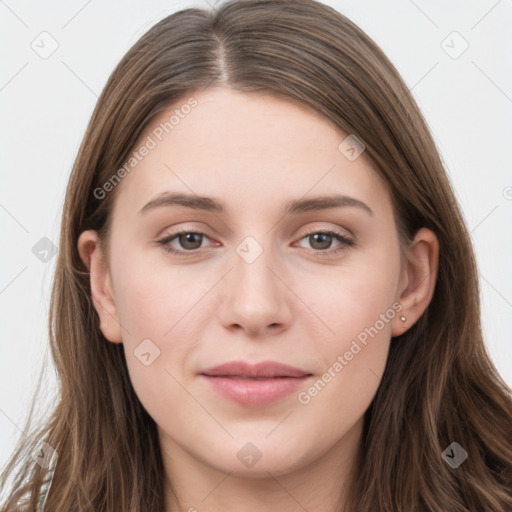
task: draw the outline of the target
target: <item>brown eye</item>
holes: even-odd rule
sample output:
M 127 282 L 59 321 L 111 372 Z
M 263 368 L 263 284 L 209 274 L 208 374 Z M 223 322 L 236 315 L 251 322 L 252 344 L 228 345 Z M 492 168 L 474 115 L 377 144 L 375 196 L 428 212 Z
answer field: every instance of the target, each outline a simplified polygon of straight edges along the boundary
M 189 250 L 193 250 L 197 249 L 201 247 L 202 240 L 202 236 L 200 233 L 190 232 L 189 233 L 181 234 L 176 237 L 183 248 Z
M 318 233 L 309 235 L 309 241 L 313 249 L 318 250 L 324 250 L 329 248 L 333 240 L 334 236 L 324 233 Z
M 329 256 L 344 250 L 356 244 L 355 242 L 344 235 L 340 233 L 332 231 L 314 231 L 306 234 L 301 240 L 307 239 L 315 254 L 323 256 Z M 329 250 L 334 240 L 340 243 L 335 249 Z
M 203 238 L 208 238 L 205 233 L 188 231 L 179 231 L 169 235 L 156 243 L 163 248 L 167 252 L 179 255 L 192 255 L 196 251 L 201 248 Z M 177 240 L 178 246 L 170 243 Z

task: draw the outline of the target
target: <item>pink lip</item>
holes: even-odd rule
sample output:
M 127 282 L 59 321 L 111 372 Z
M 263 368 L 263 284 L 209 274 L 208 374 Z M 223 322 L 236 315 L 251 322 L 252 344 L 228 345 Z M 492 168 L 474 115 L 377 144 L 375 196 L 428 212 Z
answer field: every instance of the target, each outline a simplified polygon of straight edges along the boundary
M 301 387 L 311 374 L 300 369 L 274 362 L 264 362 L 254 365 L 239 360 L 202 371 L 200 375 L 206 379 L 217 393 L 242 405 L 251 406 L 261 406 L 269 404 L 283 398 Z

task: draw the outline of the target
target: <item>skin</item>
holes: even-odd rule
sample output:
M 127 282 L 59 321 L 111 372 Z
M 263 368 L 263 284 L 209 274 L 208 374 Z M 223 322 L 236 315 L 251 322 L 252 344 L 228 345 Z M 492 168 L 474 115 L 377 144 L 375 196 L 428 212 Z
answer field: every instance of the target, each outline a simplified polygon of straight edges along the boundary
M 407 250 L 407 258 L 402 269 L 397 234 L 389 192 L 363 153 L 351 162 L 337 148 L 347 135 L 315 112 L 282 97 L 266 94 L 244 94 L 227 88 L 213 88 L 193 95 L 199 103 L 117 186 L 107 263 L 95 231 L 83 231 L 78 242 L 79 253 L 90 272 L 92 297 L 106 340 L 123 344 L 132 383 L 141 402 L 158 426 L 166 473 L 181 500 L 181 510 L 233 511 L 242 504 L 245 512 L 314 510 L 318 512 L 331 511 L 349 479 L 360 442 L 363 417 L 377 390 L 385 367 L 391 337 L 404 333 L 421 316 L 433 296 L 438 258 L 438 242 L 432 231 L 421 229 Z M 301 390 L 306 391 L 348 350 L 356 337 L 395 305 L 403 307 L 367 343 L 307 404 L 299 403 L 296 392 L 264 408 L 242 406 L 215 393 L 197 372 L 231 360 L 282 362 L 314 374 Z M 139 214 L 141 207 L 166 190 L 215 197 L 226 205 L 222 214 L 166 205 Z M 285 201 L 327 195 L 337 192 L 356 198 L 370 206 L 373 216 L 358 207 L 341 207 L 282 216 Z M 207 235 L 193 239 L 176 238 L 167 245 L 194 255 L 181 256 L 168 253 L 155 243 L 180 228 Z M 235 249 L 250 234 L 264 251 L 250 264 Z M 133 353 L 144 339 L 150 339 L 161 353 L 148 367 Z M 251 468 L 242 464 L 236 454 L 250 441 L 263 456 Z M 323 230 L 334 230 L 356 242 L 335 254 L 342 242 L 308 236 Z M 142 140 L 188 98 L 159 115 L 141 136 Z M 174 512 L 168 495 L 167 512 Z

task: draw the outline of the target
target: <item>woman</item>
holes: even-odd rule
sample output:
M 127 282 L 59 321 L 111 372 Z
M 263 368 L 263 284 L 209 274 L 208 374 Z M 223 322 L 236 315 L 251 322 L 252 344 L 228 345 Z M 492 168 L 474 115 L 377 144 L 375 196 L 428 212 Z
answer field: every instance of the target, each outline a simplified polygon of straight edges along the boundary
M 98 101 L 72 171 L 65 200 L 58 262 L 52 296 L 50 334 L 53 358 L 60 377 L 60 398 L 47 425 L 19 445 L 3 475 L 3 483 L 24 456 L 11 496 L 1 510 L 152 511 L 204 510 L 285 511 L 509 511 L 512 506 L 512 394 L 491 363 L 482 339 L 477 272 L 469 235 L 429 130 L 403 80 L 376 44 L 343 15 L 313 0 L 231 1 L 212 11 L 186 9 L 161 20 L 132 47 L 114 71 Z

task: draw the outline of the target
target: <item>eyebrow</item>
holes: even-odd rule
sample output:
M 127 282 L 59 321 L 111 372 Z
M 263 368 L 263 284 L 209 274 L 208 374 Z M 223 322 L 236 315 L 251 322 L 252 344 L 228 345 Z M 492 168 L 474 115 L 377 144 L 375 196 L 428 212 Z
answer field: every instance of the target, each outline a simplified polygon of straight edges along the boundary
M 139 212 L 140 215 L 156 208 L 174 206 L 181 206 L 195 210 L 201 210 L 221 214 L 225 212 L 224 204 L 215 198 L 190 194 L 166 192 L 149 201 Z M 284 215 L 296 214 L 333 208 L 346 207 L 356 207 L 365 211 L 373 217 L 374 213 L 368 205 L 358 199 L 345 195 L 327 195 L 306 199 L 292 200 L 285 203 L 284 211 Z

